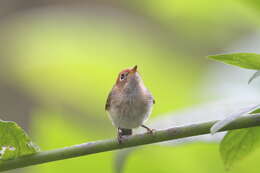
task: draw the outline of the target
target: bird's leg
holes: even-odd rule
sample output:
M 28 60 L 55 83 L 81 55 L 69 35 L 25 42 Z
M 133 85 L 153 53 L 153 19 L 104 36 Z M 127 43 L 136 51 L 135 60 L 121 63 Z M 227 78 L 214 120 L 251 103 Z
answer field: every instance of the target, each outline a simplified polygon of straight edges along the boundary
M 122 137 L 122 135 L 123 137 L 122 132 L 120 128 L 117 129 L 118 135 L 117 134 L 118 143 L 121 144 L 123 139 Z
M 150 128 L 144 125 L 141 125 L 141 127 L 145 128 L 148 132 L 149 134 L 153 134 L 154 130 L 155 129 L 150 129 Z
M 123 141 L 123 137 L 126 136 L 132 135 L 132 129 L 130 129 L 118 128 L 118 141 L 120 145 Z

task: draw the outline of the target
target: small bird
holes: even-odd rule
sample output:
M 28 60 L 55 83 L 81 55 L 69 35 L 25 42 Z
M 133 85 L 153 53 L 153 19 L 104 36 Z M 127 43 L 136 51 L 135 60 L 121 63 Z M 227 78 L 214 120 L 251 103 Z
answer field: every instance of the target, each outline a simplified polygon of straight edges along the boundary
M 137 66 L 135 66 L 130 69 L 126 69 L 120 72 L 118 76 L 115 84 L 109 94 L 106 102 L 105 109 L 108 113 L 113 125 L 117 128 L 118 132 L 118 142 L 122 144 L 123 136 L 132 135 L 132 129 L 140 127 L 140 126 L 146 129 L 150 134 L 154 131 L 143 124 L 148 117 L 152 111 L 152 107 L 155 102 L 153 96 L 145 86 L 141 77 L 137 71 Z

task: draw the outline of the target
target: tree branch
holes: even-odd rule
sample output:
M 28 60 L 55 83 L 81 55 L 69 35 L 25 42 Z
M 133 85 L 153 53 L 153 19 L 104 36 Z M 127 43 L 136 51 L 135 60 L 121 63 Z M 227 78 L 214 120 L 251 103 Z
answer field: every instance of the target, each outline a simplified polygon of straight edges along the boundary
M 140 134 L 127 137 L 122 144 L 118 144 L 117 139 L 107 140 L 103 140 L 94 142 L 90 142 L 72 146 L 53 150 L 40 152 L 32 155 L 17 158 L 12 160 L 2 161 L 0 164 L 0 171 L 11 170 L 11 169 L 20 168 L 33 165 L 54 161 L 66 159 L 75 157 L 97 153 L 119 149 L 160 142 L 170 140 L 205 134 L 210 133 L 210 129 L 213 124 L 218 121 L 212 121 L 203 123 L 195 124 L 179 127 L 156 131 L 152 134 Z M 245 128 L 257 126 L 260 126 L 260 114 L 257 114 L 239 118 L 225 127 L 221 131 Z

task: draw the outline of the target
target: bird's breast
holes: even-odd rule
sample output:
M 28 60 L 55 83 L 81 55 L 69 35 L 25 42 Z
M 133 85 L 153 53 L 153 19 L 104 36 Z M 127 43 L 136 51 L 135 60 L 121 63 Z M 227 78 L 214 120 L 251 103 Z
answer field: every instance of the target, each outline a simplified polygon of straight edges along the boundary
M 125 128 L 135 128 L 143 124 L 143 123 L 148 117 L 151 112 L 153 101 L 152 96 L 148 96 L 141 94 L 136 94 L 132 93 L 134 94 L 126 94 L 119 96 L 116 100 L 115 98 L 114 103 L 111 104 L 111 108 L 109 113 L 114 125 L 118 127 Z

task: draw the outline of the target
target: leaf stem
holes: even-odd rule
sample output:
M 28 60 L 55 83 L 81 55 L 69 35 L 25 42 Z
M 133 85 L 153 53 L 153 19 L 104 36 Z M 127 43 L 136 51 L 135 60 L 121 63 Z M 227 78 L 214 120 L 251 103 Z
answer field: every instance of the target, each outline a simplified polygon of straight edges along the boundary
M 0 162 L 0 172 L 13 169 L 25 167 L 33 165 L 45 163 L 60 160 L 82 156 L 97 153 L 115 150 L 125 148 L 166 141 L 176 139 L 194 136 L 206 134 L 210 134 L 210 128 L 218 121 L 210 121 L 212 122 L 207 122 L 178 127 L 155 131 L 153 134 L 139 134 L 130 136 L 125 139 L 122 144 L 118 144 L 117 139 L 104 140 L 92 142 L 85 143 L 68 147 L 47 151 L 40 152 L 27 156 L 20 157 L 12 160 L 8 160 Z M 219 131 L 233 130 L 236 129 L 247 128 L 256 126 L 260 126 L 260 114 L 256 114 L 248 116 L 241 117 L 229 124 Z

